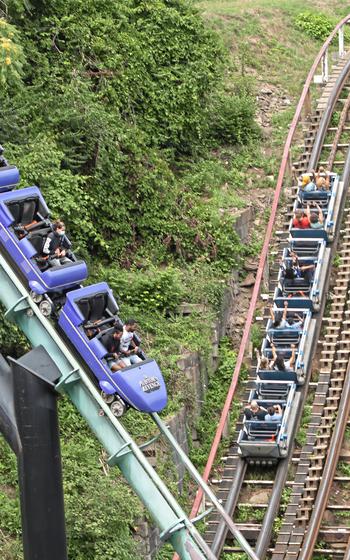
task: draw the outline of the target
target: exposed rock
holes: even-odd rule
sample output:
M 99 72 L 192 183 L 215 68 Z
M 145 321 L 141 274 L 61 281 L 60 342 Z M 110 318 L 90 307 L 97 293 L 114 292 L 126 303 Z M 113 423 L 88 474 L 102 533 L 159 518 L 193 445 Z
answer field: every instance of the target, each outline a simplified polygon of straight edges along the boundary
M 247 276 L 240 284 L 241 287 L 249 287 L 255 284 L 255 277 L 253 273 L 249 273 Z
M 249 503 L 254 504 L 264 504 L 269 502 L 270 498 L 270 493 L 266 491 L 260 491 L 255 493 L 248 499 Z
M 256 260 L 246 260 L 244 264 L 244 269 L 248 271 L 256 271 L 258 267 L 258 264 Z
M 272 95 L 272 93 L 273 93 L 271 89 L 267 87 L 264 87 L 260 89 L 260 94 L 267 95 Z
M 332 525 L 336 523 L 336 518 L 334 514 L 330 510 L 326 510 L 324 513 L 323 517 L 323 521 L 328 524 L 330 524 Z

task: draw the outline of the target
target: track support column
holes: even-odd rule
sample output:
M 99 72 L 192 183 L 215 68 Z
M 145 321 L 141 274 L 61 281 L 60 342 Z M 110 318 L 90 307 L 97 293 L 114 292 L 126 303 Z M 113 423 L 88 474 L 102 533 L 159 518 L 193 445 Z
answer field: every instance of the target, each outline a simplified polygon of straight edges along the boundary
M 328 49 L 327 49 L 322 57 L 322 83 L 327 83 L 329 79 L 329 73 L 328 54 Z
M 344 46 L 344 26 L 341 26 L 338 32 L 338 39 L 339 49 L 338 54 L 339 52 L 339 57 L 341 58 L 343 57 L 345 53 Z
M 57 409 L 57 394 L 54 389 L 54 383 L 61 374 L 44 349 L 39 346 L 18 360 L 10 359 L 10 366 L 1 356 L 0 365 L 0 428 L 17 457 L 22 523 L 24 560 L 67 560 L 67 555 L 62 478 Z

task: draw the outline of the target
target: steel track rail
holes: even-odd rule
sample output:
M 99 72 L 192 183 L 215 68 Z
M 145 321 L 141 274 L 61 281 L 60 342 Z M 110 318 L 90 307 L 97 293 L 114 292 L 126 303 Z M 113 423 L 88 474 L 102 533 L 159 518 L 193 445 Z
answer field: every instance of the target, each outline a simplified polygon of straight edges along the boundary
M 344 383 L 336 422 L 331 441 L 321 481 L 311 517 L 303 543 L 301 552 L 297 560 L 310 560 L 312 557 L 317 538 L 330 494 L 333 480 L 337 465 L 343 440 L 345 434 L 346 426 L 344 419 L 348 417 L 350 412 L 350 366 L 348 362 L 346 377 Z
M 287 477 L 288 468 L 288 464 L 291 458 L 293 449 L 290 447 L 288 457 L 280 462 L 277 468 L 274 487 L 264 519 L 259 536 L 257 540 L 255 552 L 260 559 L 264 558 L 271 539 L 273 522 L 278 512 L 280 501 Z M 321 119 L 320 126 L 315 141 L 313 151 L 313 158 L 317 161 L 323 148 L 323 144 L 334 108 L 350 72 L 350 60 L 345 66 L 340 75 L 335 85 L 330 98 L 329 106 L 332 110 L 327 111 L 327 118 Z M 245 469 L 243 465 L 243 461 L 239 460 L 236 468 L 235 477 L 232 486 L 229 490 L 225 502 L 225 509 L 232 517 L 236 507 L 244 476 Z M 213 540 L 211 549 L 218 557 L 223 547 L 227 533 L 227 530 L 222 522 L 219 522 L 215 536 Z M 298 417 L 302 410 L 304 401 L 306 396 L 306 385 L 302 390 L 302 395 Z M 318 327 L 315 337 L 317 341 L 321 325 L 320 321 Z M 338 144 L 341 134 L 336 140 Z M 333 251 L 336 245 L 334 242 Z M 329 280 L 329 275 L 329 270 L 327 276 Z M 322 309 L 320 315 L 322 316 Z
M 262 526 L 256 545 L 255 551 L 260 559 L 264 558 L 271 539 L 273 522 L 278 512 L 280 501 L 287 475 L 288 467 L 288 462 L 286 467 L 279 465 L 276 475 L 276 482 Z M 350 61 L 348 61 L 337 80 L 331 95 L 325 112 L 321 119 L 309 163 L 309 170 L 313 169 L 320 156 L 332 115 L 341 92 L 350 74 Z M 335 137 L 333 149 L 334 153 L 337 151 L 335 146 L 338 145 L 342 133 Z M 338 130 L 342 130 L 345 123 L 345 119 L 340 121 L 340 125 Z M 336 244 L 335 239 L 332 250 L 334 254 Z M 320 331 L 321 321 L 319 321 L 319 328 L 316 330 Z M 318 339 L 317 332 L 314 339 Z M 302 411 L 302 402 L 299 410 Z M 348 172 L 345 168 L 344 175 Z M 302 392 L 306 395 L 306 389 Z M 347 181 L 347 175 L 344 181 Z M 330 275 L 328 272 L 328 281 Z
M 343 440 L 347 424 L 344 419 L 349 417 L 350 409 L 350 346 L 348 334 L 346 335 L 344 343 L 345 359 L 348 358 L 345 378 L 342 386 L 337 389 L 341 395 L 337 417 L 330 443 L 327 456 L 317 494 L 313 503 L 313 508 L 310 521 L 307 526 L 307 531 L 302 544 L 302 549 L 299 555 L 299 560 L 307 560 L 311 559 L 330 493 L 332 483 L 339 458 Z M 344 169 L 343 178 L 345 186 L 349 186 L 350 182 L 350 148 L 346 157 L 346 164 Z M 342 257 L 343 259 L 350 258 L 350 242 L 346 242 L 347 246 Z M 347 288 L 342 295 L 345 302 L 348 296 Z M 350 232 L 350 227 L 348 227 L 346 232 Z
M 314 500 L 323 466 L 323 459 L 328 448 L 332 427 L 334 414 L 338 408 L 343 388 L 343 382 L 350 355 L 350 346 L 348 342 L 347 330 L 349 326 L 347 307 L 350 303 L 347 299 L 350 282 L 350 233 L 343 239 L 339 254 L 341 262 L 337 272 L 336 285 L 334 289 L 335 293 L 332 303 L 328 325 L 324 338 L 324 345 L 326 349 L 321 352 L 321 369 L 309 426 L 306 445 L 302 449 L 295 479 L 298 484 L 292 494 L 290 503 L 285 514 L 285 519 L 272 558 L 276 560 L 281 560 L 298 557 L 304 537 L 308 520 L 314 509 Z M 350 149 L 347 154 L 343 176 L 344 182 L 344 190 L 346 191 L 350 181 Z M 347 219 L 347 225 L 350 225 L 350 215 Z M 347 426 L 344 422 L 344 431 Z

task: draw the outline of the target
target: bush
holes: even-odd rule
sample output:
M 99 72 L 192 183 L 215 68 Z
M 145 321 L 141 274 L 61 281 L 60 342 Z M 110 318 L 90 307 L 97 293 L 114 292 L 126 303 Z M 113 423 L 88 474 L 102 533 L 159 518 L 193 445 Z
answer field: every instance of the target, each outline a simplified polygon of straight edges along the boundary
M 214 139 L 220 144 L 245 144 L 252 138 L 256 138 L 259 134 L 259 129 L 254 120 L 256 109 L 254 98 L 244 92 L 241 96 L 235 95 L 223 94 L 217 97 L 213 103 L 210 120 L 210 129 Z
M 184 292 L 181 284 L 181 280 L 179 271 L 172 267 L 164 269 L 151 268 L 147 270 L 136 270 L 132 272 L 128 272 L 115 268 L 109 268 L 104 273 L 106 280 L 114 291 L 118 299 L 123 305 L 132 306 L 135 311 L 145 312 L 149 311 L 158 312 L 168 312 L 175 311 L 182 299 Z
M 295 19 L 295 24 L 297 28 L 305 32 L 306 34 L 315 39 L 325 41 L 335 26 L 336 22 L 335 20 L 322 13 L 302 12 Z
M 5 356 L 11 355 L 12 357 L 17 358 L 19 357 L 28 350 L 28 342 L 21 332 L 19 328 L 13 323 L 3 318 L 5 310 L 2 305 L 0 307 L 0 345 L 1 353 Z

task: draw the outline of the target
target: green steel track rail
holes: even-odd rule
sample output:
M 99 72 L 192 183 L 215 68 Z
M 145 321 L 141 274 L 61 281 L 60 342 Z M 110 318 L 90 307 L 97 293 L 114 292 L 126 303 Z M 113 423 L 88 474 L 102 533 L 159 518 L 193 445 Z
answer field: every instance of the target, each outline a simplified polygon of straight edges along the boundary
M 0 251 L 0 301 L 6 309 L 5 317 L 18 325 L 33 347 L 42 345 L 56 363 L 61 373 L 61 377 L 56 387 L 57 391 L 67 394 L 109 455 L 108 464 L 112 466 L 117 465 L 128 482 L 148 510 L 159 529 L 162 540 L 169 541 L 182 560 L 217 560 L 193 523 L 186 515 L 123 426 L 111 412 L 88 374 L 77 360 L 51 321 L 43 316 L 19 278 L 6 259 Z M 163 434 L 183 459 L 187 467 L 217 509 L 226 517 L 221 506 L 187 457 L 183 453 L 180 447 L 170 434 L 158 416 L 155 419 Z M 226 519 L 231 531 L 251 559 L 257 560 L 257 556 L 231 521 Z

